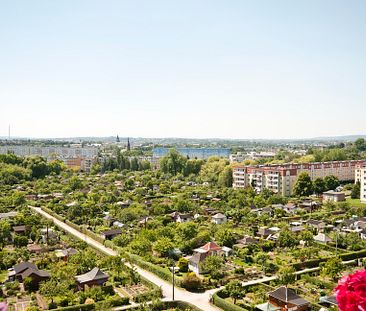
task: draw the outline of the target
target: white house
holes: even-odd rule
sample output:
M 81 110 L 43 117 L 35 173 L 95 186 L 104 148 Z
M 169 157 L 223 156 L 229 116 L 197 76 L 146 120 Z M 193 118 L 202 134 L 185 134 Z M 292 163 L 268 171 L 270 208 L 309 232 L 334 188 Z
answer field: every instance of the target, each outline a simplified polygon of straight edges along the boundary
M 227 217 L 221 213 L 218 213 L 213 216 L 212 215 L 211 222 L 216 224 L 218 224 L 216 225 L 222 224 L 227 222 Z

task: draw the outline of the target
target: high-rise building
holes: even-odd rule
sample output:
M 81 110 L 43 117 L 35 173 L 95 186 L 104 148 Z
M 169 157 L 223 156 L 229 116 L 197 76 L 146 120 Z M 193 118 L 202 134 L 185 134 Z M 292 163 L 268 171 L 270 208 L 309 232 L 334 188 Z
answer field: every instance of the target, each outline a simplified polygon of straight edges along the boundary
M 359 165 L 356 167 L 355 174 L 355 182 L 359 182 L 360 184 L 360 199 L 362 203 L 366 203 L 366 165 Z
M 285 196 L 290 196 L 298 176 L 302 172 L 307 172 L 312 180 L 319 178 L 323 178 L 330 175 L 334 175 L 341 181 L 351 181 L 355 180 L 355 175 L 356 167 L 366 165 L 366 160 L 351 160 L 347 161 L 341 161 L 321 162 L 298 164 L 289 163 L 289 164 L 268 165 L 246 166 L 237 165 L 233 169 L 233 188 L 245 188 L 251 186 L 258 192 L 262 191 L 265 188 Z

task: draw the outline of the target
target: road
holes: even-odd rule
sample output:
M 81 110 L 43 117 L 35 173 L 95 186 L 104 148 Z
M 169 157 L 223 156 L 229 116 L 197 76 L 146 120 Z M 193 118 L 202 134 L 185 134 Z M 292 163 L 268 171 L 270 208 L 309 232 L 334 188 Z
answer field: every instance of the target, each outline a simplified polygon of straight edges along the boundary
M 38 207 L 28 206 L 30 208 L 44 217 L 53 221 L 55 225 L 67 232 L 84 241 L 88 244 L 94 248 L 99 250 L 104 253 L 111 256 L 116 256 L 117 252 L 111 249 L 106 247 L 102 244 L 68 225 L 49 214 Z M 208 291 L 202 293 L 192 293 L 180 288 L 175 288 L 175 300 L 179 300 L 181 301 L 188 302 L 205 311 L 215 311 L 222 310 L 209 303 L 210 296 L 220 289 L 216 289 Z M 154 274 L 148 271 L 142 269 L 137 266 L 134 266 L 137 273 L 156 285 L 162 288 L 163 295 L 166 300 L 172 300 L 172 284 L 158 277 Z

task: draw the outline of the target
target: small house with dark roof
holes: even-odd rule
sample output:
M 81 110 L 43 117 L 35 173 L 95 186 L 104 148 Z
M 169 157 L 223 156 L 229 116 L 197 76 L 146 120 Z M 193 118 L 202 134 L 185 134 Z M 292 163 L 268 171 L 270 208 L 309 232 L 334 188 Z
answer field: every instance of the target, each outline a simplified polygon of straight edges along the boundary
M 16 265 L 10 270 L 9 269 L 8 277 L 9 281 L 13 281 L 18 280 L 21 282 L 23 282 L 25 278 L 32 278 L 32 284 L 33 282 L 36 286 L 39 282 L 47 280 L 50 276 L 48 272 L 43 270 L 39 270 L 36 265 L 33 264 L 29 262 L 23 262 Z
M 193 216 L 190 214 L 178 214 L 178 216 L 176 218 L 176 222 L 181 223 L 188 222 L 193 220 Z
M 317 220 L 308 220 L 307 223 L 308 226 L 312 228 L 316 229 L 317 232 L 321 231 L 325 229 L 326 225 L 323 221 Z
M 98 268 L 96 267 L 90 271 L 86 273 L 75 277 L 77 284 L 78 289 L 84 289 L 86 285 L 90 287 L 95 286 L 100 286 L 102 285 L 108 280 L 109 276 Z
M 269 293 L 269 303 L 274 306 L 280 308 L 285 311 L 289 310 L 304 311 L 308 309 L 311 303 L 300 296 L 296 294 L 295 290 L 284 286 L 282 286 Z
M 39 254 L 43 252 L 44 250 L 44 249 L 41 245 L 37 244 L 28 244 L 27 247 L 28 251 L 31 253 Z
M 107 240 L 111 240 L 115 237 L 121 234 L 122 234 L 122 230 L 120 229 L 112 229 L 108 230 L 101 232 L 102 239 L 103 238 Z
M 21 225 L 19 226 L 13 226 L 12 228 L 15 234 L 23 235 L 30 231 L 30 227 L 29 226 Z

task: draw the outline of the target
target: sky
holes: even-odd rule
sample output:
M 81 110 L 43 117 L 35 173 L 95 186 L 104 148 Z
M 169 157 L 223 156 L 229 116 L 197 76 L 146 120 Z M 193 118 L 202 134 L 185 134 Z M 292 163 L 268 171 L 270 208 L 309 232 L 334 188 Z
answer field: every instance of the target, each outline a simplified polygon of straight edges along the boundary
M 122 137 L 259 138 L 302 138 L 358 134 L 366 134 L 366 17 L 366 1 L 346 0 L 255 0 L 152 0 L 64 0 L 60 1 L 40 0 L 0 0 L 0 136 L 7 136 L 9 123 L 12 136 L 35 137 L 118 136 Z

